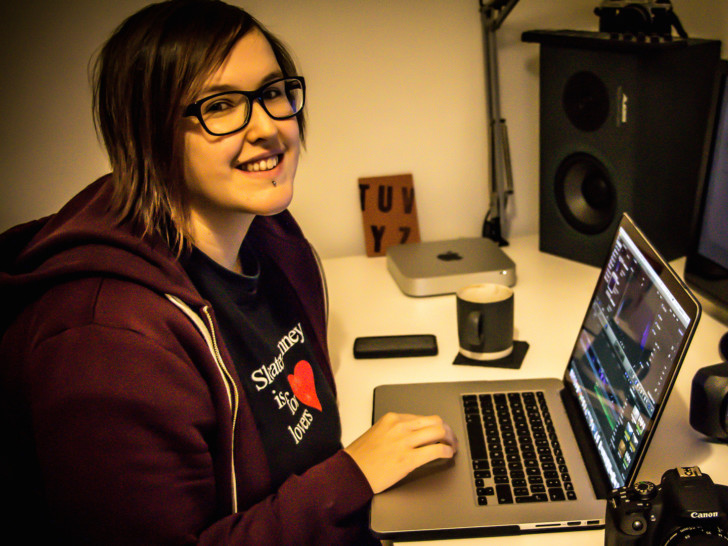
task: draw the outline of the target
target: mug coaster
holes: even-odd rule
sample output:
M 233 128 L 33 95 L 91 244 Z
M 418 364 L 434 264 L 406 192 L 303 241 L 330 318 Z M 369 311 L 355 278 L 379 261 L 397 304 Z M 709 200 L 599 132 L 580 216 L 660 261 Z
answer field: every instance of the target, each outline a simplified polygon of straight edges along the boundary
M 507 356 L 500 359 L 490 360 L 478 360 L 469 358 L 464 356 L 458 352 L 453 364 L 458 365 L 467 365 L 516 369 L 520 368 L 529 346 L 528 342 L 514 340 L 513 351 Z

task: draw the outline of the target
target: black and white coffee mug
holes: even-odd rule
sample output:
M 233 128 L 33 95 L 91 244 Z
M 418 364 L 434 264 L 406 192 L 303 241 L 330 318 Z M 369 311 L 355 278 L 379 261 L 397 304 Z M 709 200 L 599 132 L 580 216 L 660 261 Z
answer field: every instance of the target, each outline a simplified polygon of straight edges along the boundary
M 513 349 L 514 325 L 514 294 L 512 289 L 504 285 L 487 283 L 470 285 L 462 288 L 456 292 L 459 347 L 459 352 L 467 358 L 484 361 L 500 359 L 510 355 Z

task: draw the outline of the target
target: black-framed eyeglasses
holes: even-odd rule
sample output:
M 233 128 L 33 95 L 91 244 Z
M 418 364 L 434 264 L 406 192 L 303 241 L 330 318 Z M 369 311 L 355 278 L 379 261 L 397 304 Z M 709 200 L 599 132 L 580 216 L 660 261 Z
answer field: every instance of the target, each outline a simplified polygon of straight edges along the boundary
M 303 77 L 288 77 L 272 81 L 254 91 L 227 91 L 208 96 L 189 105 L 185 110 L 183 116 L 188 117 L 194 116 L 198 119 L 205 131 L 214 136 L 222 136 L 234 133 L 242 129 L 249 123 L 251 115 L 253 102 L 257 101 L 268 115 L 275 120 L 282 120 L 289 119 L 297 115 L 303 108 L 305 100 L 305 82 Z

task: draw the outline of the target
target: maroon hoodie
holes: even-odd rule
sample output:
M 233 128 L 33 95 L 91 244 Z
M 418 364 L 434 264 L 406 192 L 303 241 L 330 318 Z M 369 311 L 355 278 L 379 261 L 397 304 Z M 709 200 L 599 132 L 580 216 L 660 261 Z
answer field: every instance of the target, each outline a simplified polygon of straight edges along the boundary
M 0 401 L 5 444 L 0 461 L 3 495 L 13 506 L 4 512 L 5 532 L 20 527 L 27 543 L 41 538 L 55 544 L 365 544 L 371 541 L 366 525 L 366 509 L 373 493 L 354 461 L 342 450 L 273 491 L 265 452 L 240 381 L 223 342 L 212 310 L 199 294 L 175 257 L 160 239 L 136 237 L 127 227 L 114 224 L 109 213 L 110 182 L 104 177 L 81 192 L 55 215 L 14 228 L 0 236 Z M 255 219 L 247 236 L 253 246 L 271 257 L 290 280 L 315 335 L 314 350 L 333 389 L 334 383 L 326 346 L 326 304 L 322 273 L 314 254 L 289 212 Z

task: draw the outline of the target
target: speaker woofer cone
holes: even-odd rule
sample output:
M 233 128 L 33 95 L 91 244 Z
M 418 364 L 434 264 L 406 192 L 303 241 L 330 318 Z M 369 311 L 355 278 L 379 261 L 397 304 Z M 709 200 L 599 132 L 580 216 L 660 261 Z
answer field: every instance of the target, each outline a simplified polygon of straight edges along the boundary
M 595 234 L 600 233 L 607 229 L 615 218 L 616 208 L 616 192 L 606 167 L 599 160 L 586 153 L 580 152 L 571 155 L 562 161 L 557 170 L 554 188 L 556 201 L 560 211 L 564 218 L 571 227 L 584 234 Z

